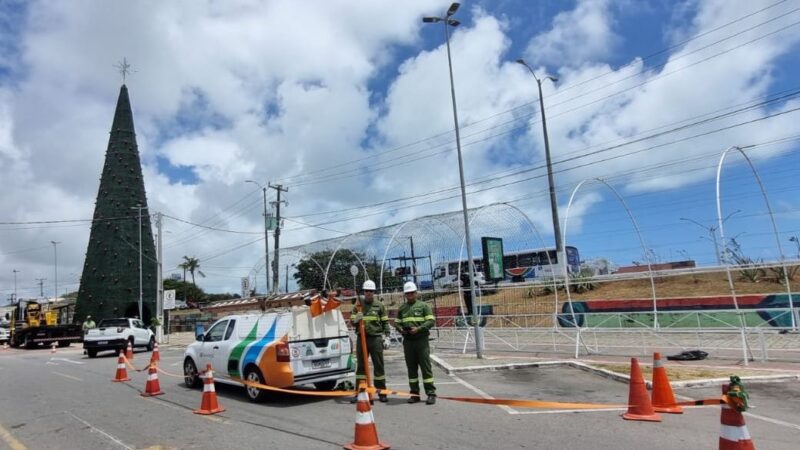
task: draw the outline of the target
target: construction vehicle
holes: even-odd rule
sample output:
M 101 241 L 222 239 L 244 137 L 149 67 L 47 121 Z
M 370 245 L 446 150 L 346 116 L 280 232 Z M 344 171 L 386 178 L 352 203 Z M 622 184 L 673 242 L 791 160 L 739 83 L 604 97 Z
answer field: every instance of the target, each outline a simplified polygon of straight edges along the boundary
M 82 342 L 83 334 L 81 326 L 76 324 L 59 323 L 62 313 L 66 315 L 66 308 L 60 307 L 52 307 L 47 304 L 43 307 L 38 301 L 30 300 L 26 301 L 20 301 L 15 305 L 11 316 L 10 327 L 10 337 L 9 344 L 14 347 L 34 348 L 41 345 L 49 346 L 56 342 L 59 347 L 66 347 L 75 342 Z

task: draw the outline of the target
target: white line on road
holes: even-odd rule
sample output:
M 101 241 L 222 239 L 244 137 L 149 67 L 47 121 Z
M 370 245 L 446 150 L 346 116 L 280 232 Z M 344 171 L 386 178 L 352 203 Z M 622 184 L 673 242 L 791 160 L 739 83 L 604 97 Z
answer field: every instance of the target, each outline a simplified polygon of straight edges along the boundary
M 134 450 L 134 448 L 122 442 L 122 441 L 108 433 L 92 425 L 88 422 L 81 418 L 70 412 L 64 412 L 68 415 L 87 426 L 92 430 L 97 432 L 101 434 L 120 446 L 128 450 Z
M 61 361 L 73 364 L 80 365 L 84 365 L 85 363 L 83 362 L 71 360 L 70 359 L 54 357 L 55 358 L 50 358 L 51 361 Z
M 757 415 L 749 412 L 744 412 L 743 415 L 778 425 L 800 430 L 800 425 L 795 424 L 764 416 Z
M 509 411 L 510 414 L 515 415 L 524 415 L 547 414 L 553 414 L 576 413 L 601 412 L 620 411 L 626 411 L 626 408 L 601 408 L 599 409 L 577 409 L 555 410 L 531 411 L 521 411 L 515 410 Z
M 494 399 L 494 398 L 477 387 L 454 375 L 448 375 L 460 384 L 466 387 L 476 393 L 480 396 L 486 399 Z M 510 414 L 516 413 L 517 411 L 510 407 L 506 405 L 495 405 Z
M 80 378 L 76 377 L 59 372 L 53 371 L 51 373 L 73 380 L 81 382 L 84 381 Z

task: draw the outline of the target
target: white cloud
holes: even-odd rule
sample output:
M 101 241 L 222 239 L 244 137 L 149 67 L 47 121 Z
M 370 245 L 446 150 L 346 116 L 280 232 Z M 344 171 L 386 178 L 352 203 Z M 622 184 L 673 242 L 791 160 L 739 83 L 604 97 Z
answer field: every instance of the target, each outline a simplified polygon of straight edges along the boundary
M 560 13 L 553 19 L 552 28 L 545 32 L 534 37 L 529 44 L 526 51 L 526 59 L 531 63 L 537 65 L 558 66 L 579 66 L 583 64 L 602 60 L 611 54 L 619 40 L 613 29 L 614 24 L 610 9 L 610 2 L 606 0 L 579 0 L 575 9 Z

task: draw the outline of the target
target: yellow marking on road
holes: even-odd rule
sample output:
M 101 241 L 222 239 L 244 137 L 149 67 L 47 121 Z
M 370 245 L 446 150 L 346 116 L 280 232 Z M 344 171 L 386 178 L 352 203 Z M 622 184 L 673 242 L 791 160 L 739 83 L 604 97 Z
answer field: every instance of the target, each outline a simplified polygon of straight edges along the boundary
M 52 373 L 75 381 L 81 382 L 84 381 L 80 378 L 69 375 L 59 372 L 54 371 L 50 373 Z
M 0 424 L 0 438 L 13 450 L 27 450 L 27 447 L 18 440 Z

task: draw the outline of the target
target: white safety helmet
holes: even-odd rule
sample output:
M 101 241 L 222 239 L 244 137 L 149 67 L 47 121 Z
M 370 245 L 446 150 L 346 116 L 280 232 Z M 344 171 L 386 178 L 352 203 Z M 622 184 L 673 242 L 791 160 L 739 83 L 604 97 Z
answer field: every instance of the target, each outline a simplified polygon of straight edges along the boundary
M 365 291 L 375 291 L 376 289 L 376 285 L 374 281 L 370 280 L 366 280 L 363 284 L 362 289 Z
M 405 293 L 415 292 L 417 291 L 417 287 L 415 283 L 410 281 L 404 284 L 403 291 Z

